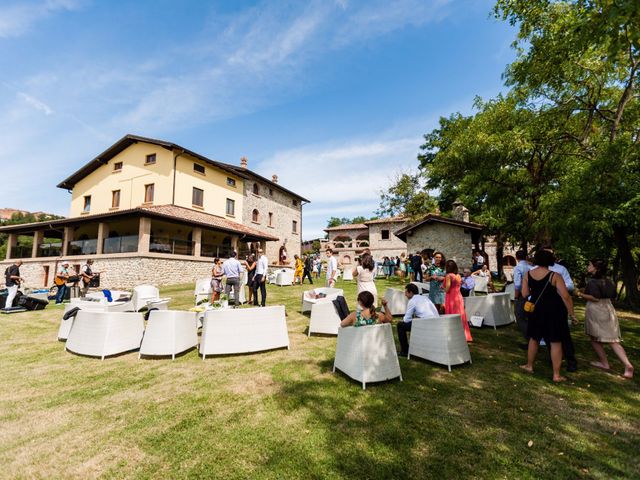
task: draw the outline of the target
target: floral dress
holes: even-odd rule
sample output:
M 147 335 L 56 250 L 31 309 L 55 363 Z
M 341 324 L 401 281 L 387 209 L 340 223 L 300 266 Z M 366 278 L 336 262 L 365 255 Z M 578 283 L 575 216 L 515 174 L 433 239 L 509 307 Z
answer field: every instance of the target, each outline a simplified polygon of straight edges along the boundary
M 430 284 L 429 299 L 436 305 L 443 305 L 445 302 L 445 294 L 444 285 L 442 281 L 431 279 Z M 434 277 L 432 276 L 445 277 L 445 270 L 440 267 L 435 265 L 431 265 L 428 269 L 429 276 Z
M 372 316 L 372 317 L 368 319 L 363 316 L 361 311 L 357 311 L 356 314 L 356 319 L 353 326 L 357 327 L 364 326 L 373 325 L 377 323 L 377 319 L 376 316 Z

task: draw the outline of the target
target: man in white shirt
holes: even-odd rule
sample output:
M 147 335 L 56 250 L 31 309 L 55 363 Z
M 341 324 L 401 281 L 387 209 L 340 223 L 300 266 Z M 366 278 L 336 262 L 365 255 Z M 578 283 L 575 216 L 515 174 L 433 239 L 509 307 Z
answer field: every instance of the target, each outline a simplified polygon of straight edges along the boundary
M 411 331 L 412 321 L 413 318 L 419 318 L 438 317 L 439 313 L 436 307 L 427 296 L 419 295 L 419 290 L 417 285 L 409 283 L 405 288 L 405 292 L 408 302 L 403 320 L 397 324 L 398 337 L 401 347 L 400 356 L 407 357 L 409 345 L 407 338 L 407 332 Z
M 263 308 L 266 304 L 266 281 L 268 266 L 268 259 L 261 248 L 257 249 L 258 260 L 256 266 L 256 270 L 253 281 L 253 292 L 254 306 L 258 306 L 258 289 L 260 289 L 261 297 L 261 305 Z
M 242 269 L 242 265 L 237 259 L 237 254 L 235 251 L 230 254 L 230 257 L 223 264 L 223 270 L 226 278 L 225 293 L 228 296 L 233 287 L 234 293 L 234 304 L 237 308 L 239 304 L 239 299 L 240 277 Z
M 328 287 L 333 288 L 335 284 L 336 280 L 337 272 L 337 259 L 333 255 L 333 250 L 329 248 L 325 251 L 328 258 L 326 278 L 326 283 Z

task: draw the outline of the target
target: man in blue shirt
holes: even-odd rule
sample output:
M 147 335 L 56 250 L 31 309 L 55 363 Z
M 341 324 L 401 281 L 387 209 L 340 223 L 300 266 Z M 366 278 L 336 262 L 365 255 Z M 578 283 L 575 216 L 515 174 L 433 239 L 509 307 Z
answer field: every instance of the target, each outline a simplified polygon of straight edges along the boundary
M 469 268 L 465 268 L 463 272 L 463 276 L 460 289 L 462 297 L 469 297 L 471 292 L 475 287 L 475 280 L 471 274 L 471 270 Z
M 515 291 L 514 310 L 517 325 L 524 337 L 528 340 L 527 333 L 528 321 L 524 309 L 524 304 L 526 300 L 522 295 L 522 286 L 523 280 L 527 273 L 531 268 L 530 264 L 526 261 L 526 253 L 523 249 L 516 252 L 516 258 L 518 262 L 513 271 L 513 279 Z
M 406 311 L 403 320 L 397 324 L 398 336 L 401 346 L 401 350 L 398 355 L 407 357 L 409 345 L 407 338 L 407 332 L 411 331 L 412 319 L 417 318 L 438 317 L 439 313 L 436 307 L 427 296 L 419 295 L 419 290 L 417 285 L 411 283 L 405 286 L 405 295 L 408 300 Z
M 234 291 L 234 304 L 237 308 L 239 304 L 239 298 L 240 278 L 242 267 L 240 263 L 237 259 L 237 254 L 235 251 L 230 254 L 230 258 L 223 263 L 223 270 L 226 277 L 225 293 L 228 297 L 232 287 Z

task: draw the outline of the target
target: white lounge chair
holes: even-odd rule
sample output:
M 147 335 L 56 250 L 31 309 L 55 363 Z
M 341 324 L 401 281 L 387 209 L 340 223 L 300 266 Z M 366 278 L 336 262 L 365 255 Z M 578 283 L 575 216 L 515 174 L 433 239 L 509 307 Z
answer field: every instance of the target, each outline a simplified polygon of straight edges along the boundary
M 510 293 L 495 293 L 482 296 L 466 297 L 464 300 L 467 316 L 478 315 L 484 317 L 483 325 L 493 326 L 495 330 L 497 326 L 507 325 L 515 321 L 514 313 L 511 307 L 510 297 Z
M 505 286 L 504 293 L 508 293 L 511 301 L 514 301 L 515 299 L 515 285 L 514 283 L 510 283 Z
M 322 299 L 323 300 L 313 304 L 311 309 L 311 313 L 308 331 L 308 337 L 313 333 L 317 333 L 337 335 L 341 320 L 336 310 L 332 300 Z
M 474 285 L 473 293 L 483 293 L 488 294 L 488 279 L 485 277 L 481 277 L 477 275 L 474 275 L 473 278 L 475 282 L 475 287 Z
M 387 301 L 389 309 L 392 315 L 396 316 L 399 315 L 404 315 L 406 312 L 406 308 L 408 301 L 405 295 L 403 290 L 392 288 L 387 288 L 385 292 L 384 297 Z
M 344 270 L 343 276 L 343 280 L 348 281 L 350 281 L 354 279 L 353 274 L 353 269 L 348 267 L 347 266 Z
M 293 284 L 294 274 L 294 270 L 290 269 L 280 269 L 276 274 L 275 281 L 275 285 L 282 286 L 290 286 Z
M 284 306 L 269 306 L 271 307 L 216 310 L 206 311 L 204 319 L 199 352 L 205 360 L 206 355 L 214 355 L 255 352 L 285 347 L 289 349 L 289 341 Z
M 402 376 L 392 332 L 391 324 L 386 323 L 368 326 L 339 328 L 333 372 L 338 369 L 350 377 L 362 383 L 362 388 L 365 389 L 367 383 L 383 381 L 399 377 L 402 382 Z
M 443 315 L 436 317 L 413 319 L 409 343 L 408 358 L 415 356 L 447 366 L 451 372 L 451 366 L 471 362 L 471 358 L 460 315 Z
M 312 310 L 312 306 L 316 303 L 320 301 L 329 300 L 333 300 L 340 296 L 344 296 L 344 292 L 343 289 L 332 288 L 326 287 L 319 287 L 312 290 L 304 291 L 302 299 L 302 308 L 301 312 L 304 313 Z M 322 298 L 312 298 L 312 294 L 320 294 L 321 293 L 326 296 Z
M 70 317 L 65 320 L 64 316 L 70 311 L 76 308 L 84 311 L 101 312 L 122 312 L 126 310 L 128 302 L 111 302 L 113 303 L 91 302 L 85 301 L 66 304 L 64 306 L 64 310 L 57 336 L 58 340 L 67 340 L 70 331 L 74 322 L 75 316 Z
M 102 312 L 82 310 L 76 315 L 64 349 L 78 354 L 99 357 L 103 360 L 107 356 L 139 349 L 144 334 L 144 319 L 142 313 L 130 312 Z
M 114 302 L 121 301 L 120 299 L 125 298 L 130 299 L 131 293 L 127 291 L 111 290 L 109 291 L 111 295 L 112 302 L 108 302 L 102 290 L 87 293 L 86 298 L 97 299 L 106 303 L 110 303 Z M 71 299 L 72 303 L 76 299 Z M 82 301 L 82 299 L 77 299 L 78 301 Z
M 428 294 L 430 290 L 430 284 L 421 282 L 413 281 L 415 282 L 410 282 L 413 284 L 417 286 L 419 290 L 419 294 L 424 295 L 424 294 Z
M 158 288 L 152 285 L 139 285 L 134 288 L 131 298 L 132 310 L 137 312 L 144 308 L 154 308 L 160 310 L 164 310 L 168 309 L 168 305 L 170 298 L 160 298 Z
M 171 355 L 174 360 L 175 355 L 196 346 L 198 342 L 197 331 L 197 314 L 194 312 L 166 310 L 162 311 L 159 310 L 150 312 L 144 336 L 140 347 L 139 358 L 143 355 L 155 356 L 166 355 Z
M 210 299 L 212 294 L 211 277 L 206 278 L 197 279 L 194 290 L 195 304 L 197 306 L 199 302 Z

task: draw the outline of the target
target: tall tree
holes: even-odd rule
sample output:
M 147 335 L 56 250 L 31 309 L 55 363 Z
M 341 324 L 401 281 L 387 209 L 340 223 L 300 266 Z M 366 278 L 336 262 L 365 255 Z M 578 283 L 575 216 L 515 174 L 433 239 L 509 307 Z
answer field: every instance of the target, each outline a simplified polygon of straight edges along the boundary
M 424 177 L 422 172 L 415 173 L 404 173 L 397 176 L 388 190 L 381 192 L 380 206 L 377 213 L 382 216 L 391 216 L 404 215 L 412 219 L 417 219 L 433 211 L 437 208 L 437 202 L 429 193 L 426 187 Z

